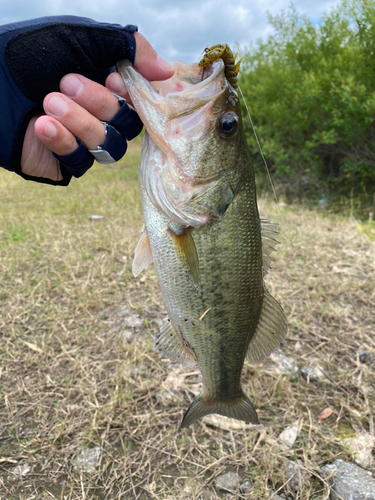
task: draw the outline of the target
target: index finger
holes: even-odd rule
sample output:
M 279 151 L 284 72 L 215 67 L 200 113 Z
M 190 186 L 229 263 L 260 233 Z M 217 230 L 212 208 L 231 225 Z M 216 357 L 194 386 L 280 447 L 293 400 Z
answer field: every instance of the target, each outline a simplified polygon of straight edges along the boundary
M 121 107 L 116 96 L 109 90 L 105 87 L 79 74 L 68 74 L 63 77 L 60 83 L 60 91 L 90 113 L 99 120 L 109 122 Z

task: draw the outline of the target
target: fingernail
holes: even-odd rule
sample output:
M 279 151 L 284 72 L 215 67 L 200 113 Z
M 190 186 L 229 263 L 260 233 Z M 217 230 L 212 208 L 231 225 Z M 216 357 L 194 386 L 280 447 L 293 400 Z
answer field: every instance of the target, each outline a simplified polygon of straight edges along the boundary
M 83 88 L 83 84 L 76 76 L 72 75 L 68 75 L 64 77 L 63 78 L 60 83 L 60 88 L 62 92 L 66 95 L 70 97 L 76 97 L 82 92 Z
M 45 127 L 44 130 L 44 136 L 45 136 L 50 139 L 54 138 L 56 136 L 57 132 L 57 128 L 52 123 L 48 122 Z
M 120 95 L 126 93 L 127 91 L 126 87 L 122 78 L 119 73 L 113 73 L 113 75 L 111 75 L 111 79 L 108 82 L 109 87 L 110 85 L 110 90 L 115 93 Z
M 49 99 L 47 107 L 49 112 L 53 115 L 57 116 L 61 116 L 66 111 L 67 107 L 67 103 L 63 98 L 56 96 L 54 96 Z
M 166 71 L 175 71 L 175 68 L 168 62 L 164 59 L 159 56 L 158 56 L 156 61 L 160 68 Z

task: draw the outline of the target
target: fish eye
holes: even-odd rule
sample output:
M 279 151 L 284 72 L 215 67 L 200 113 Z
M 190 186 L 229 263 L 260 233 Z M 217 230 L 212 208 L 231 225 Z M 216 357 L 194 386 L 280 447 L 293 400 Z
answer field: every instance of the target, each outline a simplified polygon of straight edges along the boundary
M 223 115 L 220 119 L 219 124 L 219 131 L 222 136 L 226 138 L 232 137 L 236 132 L 238 127 L 238 118 L 235 113 L 231 112 L 228 112 Z

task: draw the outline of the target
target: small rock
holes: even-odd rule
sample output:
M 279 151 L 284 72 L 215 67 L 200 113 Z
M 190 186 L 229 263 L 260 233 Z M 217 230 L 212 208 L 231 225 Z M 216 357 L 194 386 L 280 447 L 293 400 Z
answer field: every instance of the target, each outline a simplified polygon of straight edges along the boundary
M 206 417 L 204 421 L 205 425 L 213 426 L 226 431 L 238 430 L 242 430 L 244 431 L 256 428 L 259 428 L 258 424 L 248 424 L 243 421 L 240 421 L 233 418 L 224 417 L 220 415 L 215 414 L 211 414 Z M 196 395 L 200 393 L 202 388 L 201 383 L 197 384 L 189 384 L 189 391 Z
M 117 311 L 117 315 L 120 317 L 129 316 L 134 310 L 128 307 L 119 307 Z
M 296 492 L 300 491 L 303 486 L 307 483 L 308 479 L 306 471 L 304 469 L 304 464 L 300 460 L 294 461 L 285 460 L 286 474 L 288 479 L 287 488 L 291 491 Z
M 213 492 L 207 489 L 203 489 L 201 492 L 199 498 L 198 496 L 198 500 L 215 500 L 216 497 L 217 499 L 216 495 L 213 494 Z M 191 494 L 191 491 L 189 491 L 189 494 Z
M 105 218 L 105 216 L 99 215 L 92 215 L 88 217 L 90 221 L 91 220 L 101 220 Z
M 137 376 L 141 373 L 146 373 L 147 371 L 147 367 L 144 365 L 139 366 L 141 367 L 135 367 L 132 371 L 133 375 L 136 376 Z
M 251 490 L 252 486 L 252 482 L 248 480 L 244 482 L 240 485 L 240 491 L 242 494 L 246 494 Z
M 343 440 L 343 443 L 350 451 L 354 460 L 355 460 L 357 464 L 363 467 L 370 467 L 372 464 L 372 451 L 375 445 L 375 438 L 370 434 L 366 433 L 362 433 L 353 437 L 347 438 Z
M 287 448 L 292 448 L 296 440 L 300 430 L 301 424 L 300 425 L 300 420 L 296 420 L 291 426 L 286 428 L 279 436 L 279 441 Z
M 130 330 L 125 330 L 120 333 L 120 335 L 121 337 L 129 343 L 129 344 L 133 342 L 135 337 L 134 336 L 133 332 Z
M 18 464 L 18 465 L 14 467 L 11 471 L 13 474 L 7 477 L 8 480 L 12 480 L 25 476 L 29 471 L 30 473 L 31 468 L 30 464 L 21 460 Z
M 91 472 L 95 470 L 98 465 L 101 453 L 100 447 L 93 447 L 95 448 L 84 449 L 74 460 L 75 468 L 82 470 L 84 472 Z
M 216 489 L 221 490 L 228 491 L 236 491 L 240 481 L 240 478 L 238 474 L 233 472 L 229 472 L 220 476 L 215 479 L 215 485 Z
M 271 364 L 269 365 L 272 370 L 278 373 L 290 373 L 292 380 L 298 379 L 298 368 L 294 359 L 286 356 L 279 351 L 274 353 L 270 355 Z
M 281 495 L 276 494 L 274 491 L 271 491 L 269 496 L 270 500 L 284 500 L 286 499 L 285 494 L 282 493 Z
M 315 382 L 324 378 L 324 374 L 318 366 L 312 365 L 308 366 L 305 366 L 301 368 L 301 372 L 304 378 L 309 382 Z
M 370 351 L 363 350 L 359 350 L 356 352 L 356 356 L 358 356 L 360 362 L 364 364 L 370 362 L 372 359 L 372 355 Z
M 321 474 L 328 480 L 331 487 L 331 500 L 375 500 L 375 480 L 370 476 L 372 476 L 371 472 L 362 469 L 354 464 L 348 463 L 338 458 L 333 464 L 329 464 L 320 469 Z
M 125 318 L 125 326 L 132 328 L 138 328 L 142 326 L 143 324 L 142 320 L 139 317 L 139 315 L 132 315 Z

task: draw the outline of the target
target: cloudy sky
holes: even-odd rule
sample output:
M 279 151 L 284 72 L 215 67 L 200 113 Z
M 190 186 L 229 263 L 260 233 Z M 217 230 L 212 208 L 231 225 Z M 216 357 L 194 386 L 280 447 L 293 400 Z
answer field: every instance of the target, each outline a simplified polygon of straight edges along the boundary
M 27 0 L 0 0 L 0 24 L 8 23 L 36 17 L 65 14 L 89 17 L 99 21 L 123 24 L 136 24 L 141 32 L 152 44 L 161 56 L 171 61 L 179 59 L 188 62 L 196 61 L 207 44 L 227 43 L 232 47 L 236 41 L 241 46 L 249 44 L 260 37 L 266 37 L 272 29 L 267 20 L 267 11 L 274 15 L 289 7 L 290 1 L 285 0 L 227 0 Z M 322 14 L 338 4 L 340 0 L 295 0 L 294 3 L 299 12 L 306 14 L 314 21 L 318 21 Z

